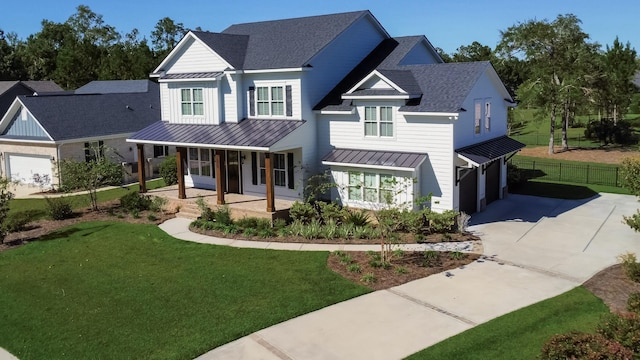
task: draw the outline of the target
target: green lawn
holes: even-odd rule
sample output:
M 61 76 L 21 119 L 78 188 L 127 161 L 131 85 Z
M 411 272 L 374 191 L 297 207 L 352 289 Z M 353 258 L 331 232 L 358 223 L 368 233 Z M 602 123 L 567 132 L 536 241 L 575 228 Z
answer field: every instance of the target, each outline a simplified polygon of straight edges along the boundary
M 9 202 L 9 214 L 28 211 L 34 221 L 46 217 L 46 201 L 42 198 L 36 199 L 14 199 Z M 98 202 L 102 202 L 117 199 L 132 191 L 139 191 L 139 184 L 132 184 L 134 185 L 125 186 L 107 190 L 98 191 L 97 196 Z M 74 209 L 86 207 L 90 206 L 89 195 L 83 194 L 81 195 L 70 195 L 66 197 L 70 202 Z M 166 186 L 163 179 L 158 179 L 147 181 L 147 189 L 154 189 Z
M 116 222 L 93 222 L 75 225 L 56 232 L 41 240 L 0 254 L 0 345 L 22 359 L 150 358 L 155 359 L 190 359 L 220 345 L 269 326 L 308 312 L 369 292 L 366 288 L 350 282 L 329 270 L 326 265 L 327 252 L 303 252 L 244 249 L 197 244 L 174 239 L 153 225 L 139 225 Z
M 481 360 L 490 359 L 494 360 L 505 359 L 535 359 L 544 343 L 553 335 L 559 333 L 567 333 L 574 330 L 587 332 L 595 330 L 595 326 L 602 315 L 608 312 L 606 305 L 599 299 L 581 286 L 566 293 L 505 315 L 475 327 L 426 349 L 411 356 L 407 359 L 476 359 Z

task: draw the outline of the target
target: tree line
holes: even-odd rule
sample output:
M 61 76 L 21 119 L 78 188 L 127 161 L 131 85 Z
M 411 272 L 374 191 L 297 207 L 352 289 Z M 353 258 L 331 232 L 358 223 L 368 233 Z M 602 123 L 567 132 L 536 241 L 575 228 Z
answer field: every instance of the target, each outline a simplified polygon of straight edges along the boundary
M 599 114 L 602 121 L 610 121 L 615 125 L 627 113 L 633 97 L 639 91 L 632 81 L 639 68 L 636 50 L 628 43 L 624 44 L 616 37 L 611 45 L 602 46 L 590 40 L 589 36 L 581 27 L 581 22 L 574 14 L 557 15 L 553 21 L 543 20 L 534 20 L 518 23 L 502 31 L 498 45 L 493 49 L 478 42 L 459 47 L 453 54 L 440 53 L 445 61 L 491 61 L 508 90 L 518 102 L 518 106 L 530 106 L 537 109 L 540 115 L 548 118 L 550 127 L 549 154 L 554 152 L 554 135 L 559 122 L 562 135 L 562 149 L 568 149 L 567 130 L 578 114 Z
M 581 29 L 581 22 L 575 15 L 567 14 L 552 20 L 531 20 L 519 23 L 501 31 L 501 38 L 495 49 L 477 42 L 461 46 L 451 55 L 438 49 L 445 62 L 490 61 L 508 90 L 521 106 L 532 106 L 549 119 L 550 133 L 549 151 L 553 153 L 553 138 L 559 123 L 562 134 L 562 148 L 568 149 L 567 129 L 574 121 L 577 114 L 597 114 L 616 123 L 627 113 L 632 97 L 638 91 L 631 81 L 638 70 L 637 54 L 627 41 L 625 45 L 617 38 L 605 47 L 589 39 L 589 35 Z M 179 41 L 187 29 L 183 25 L 167 17 L 159 20 L 150 35 L 150 41 L 135 29 L 124 35 L 104 22 L 102 16 L 94 12 L 87 6 L 82 5 L 62 24 L 43 19 L 41 30 L 23 40 L 14 33 L 4 33 L 0 28 L 0 80 L 53 80 L 65 89 L 74 89 L 94 80 L 129 79 L 145 79 Z
M 167 17 L 159 20 L 150 35 L 150 41 L 134 28 L 128 33 L 120 33 L 112 26 L 105 23 L 101 15 L 95 13 L 87 6 L 79 5 L 75 14 L 71 15 L 65 22 L 59 23 L 48 20 L 42 20 L 40 31 L 21 40 L 14 31 L 6 33 L 0 28 L 0 80 L 52 80 L 65 89 L 74 89 L 94 80 L 133 79 L 146 79 L 153 70 L 183 36 L 186 30 L 182 23 L 178 23 Z

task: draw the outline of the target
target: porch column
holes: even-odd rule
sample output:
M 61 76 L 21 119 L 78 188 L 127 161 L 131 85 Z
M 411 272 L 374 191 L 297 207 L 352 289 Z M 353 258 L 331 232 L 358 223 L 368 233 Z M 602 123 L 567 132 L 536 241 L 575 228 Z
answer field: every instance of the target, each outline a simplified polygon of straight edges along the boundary
M 225 198 L 224 196 L 226 183 L 225 182 L 224 164 L 223 163 L 225 158 L 224 154 L 224 150 L 215 150 L 214 162 L 215 162 L 216 191 L 217 197 L 217 205 L 225 205 Z
M 144 144 L 136 144 L 137 148 L 138 166 L 138 177 L 140 189 L 139 190 L 140 193 L 147 193 L 146 183 L 145 166 L 144 159 L 145 161 L 144 150 Z
M 266 212 L 274 212 L 276 211 L 274 203 L 274 187 L 273 174 L 272 157 L 272 153 L 267 152 L 265 155 L 265 161 L 266 183 L 266 199 L 267 203 Z
M 185 147 L 176 147 L 176 156 L 177 170 L 178 192 L 178 199 L 186 199 L 186 192 L 184 179 L 185 173 L 184 163 L 187 157 L 187 152 Z

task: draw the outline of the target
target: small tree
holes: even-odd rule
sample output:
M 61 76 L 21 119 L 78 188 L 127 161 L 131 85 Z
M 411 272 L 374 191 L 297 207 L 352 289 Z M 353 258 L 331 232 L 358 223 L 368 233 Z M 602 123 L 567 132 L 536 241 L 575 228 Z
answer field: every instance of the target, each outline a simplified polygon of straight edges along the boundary
M 2 243 L 7 232 L 5 225 L 5 220 L 7 216 L 9 209 L 9 201 L 15 196 L 9 190 L 10 181 L 6 178 L 0 178 L 0 226 L 0 243 Z
M 78 190 L 86 190 L 89 196 L 92 209 L 98 211 L 97 196 L 97 190 L 102 187 L 110 185 L 116 186 L 122 184 L 123 176 L 123 169 L 119 164 L 112 161 L 103 156 L 98 156 L 96 159 L 84 162 L 68 159 L 60 161 L 60 173 L 62 181 L 62 186 L 65 191 Z
M 172 155 L 167 157 L 159 164 L 159 173 L 162 178 L 167 186 L 177 184 L 178 180 L 177 175 L 177 169 L 176 156 Z
M 622 163 L 622 181 L 624 186 L 631 191 L 631 193 L 637 196 L 640 196 L 640 157 L 636 157 L 632 158 L 625 158 Z M 624 216 L 624 220 L 633 230 L 640 232 L 640 211 L 637 211 L 636 214 L 629 216 Z

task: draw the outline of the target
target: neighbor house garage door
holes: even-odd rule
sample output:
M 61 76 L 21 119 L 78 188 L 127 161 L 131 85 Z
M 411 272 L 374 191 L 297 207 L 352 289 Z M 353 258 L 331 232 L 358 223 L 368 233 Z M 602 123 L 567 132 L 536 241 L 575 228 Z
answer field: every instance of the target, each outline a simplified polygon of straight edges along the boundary
M 19 154 L 7 154 L 7 166 L 6 173 L 11 181 L 19 181 L 26 184 L 34 184 L 34 175 L 38 174 L 41 176 L 47 175 L 51 181 L 53 179 L 52 168 L 52 163 L 49 156 L 35 156 Z

